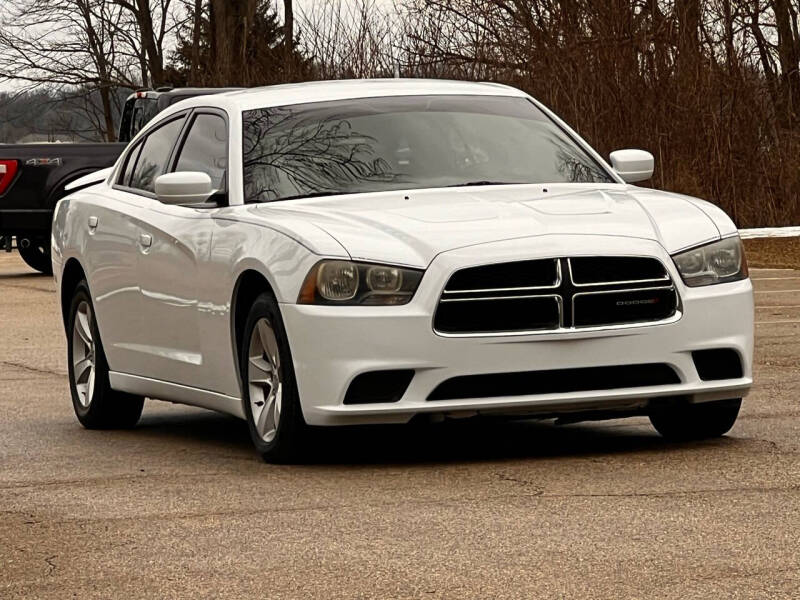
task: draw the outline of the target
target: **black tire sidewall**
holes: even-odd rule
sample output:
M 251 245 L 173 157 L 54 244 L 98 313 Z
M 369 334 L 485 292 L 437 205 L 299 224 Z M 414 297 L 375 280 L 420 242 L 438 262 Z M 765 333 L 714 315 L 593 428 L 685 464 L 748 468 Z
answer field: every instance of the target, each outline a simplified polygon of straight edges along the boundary
M 695 440 L 721 437 L 730 431 L 737 420 L 741 405 L 741 398 L 703 403 L 681 405 L 657 411 L 650 415 L 651 422 L 658 432 L 666 438 L 679 441 L 684 440 Z
M 95 311 L 85 279 L 77 285 L 71 301 L 67 325 L 68 365 L 70 391 L 74 408 L 77 416 L 82 422 L 86 419 L 91 419 L 96 407 L 110 388 L 107 363 L 104 354 L 96 322 Z M 75 382 L 74 363 L 73 332 L 78 306 L 83 301 L 88 303 L 92 312 L 92 317 L 90 325 L 95 347 L 95 375 L 94 394 L 87 407 L 83 407 L 79 401 Z
M 92 429 L 125 428 L 134 426 L 141 415 L 144 398 L 112 390 L 109 378 L 109 368 L 105 355 L 97 323 L 95 310 L 86 280 L 82 280 L 76 287 L 71 299 L 67 321 L 67 356 L 68 376 L 71 399 L 76 416 L 83 426 Z M 93 396 L 87 407 L 82 406 L 78 398 L 73 362 L 74 351 L 73 344 L 73 332 L 78 305 L 85 300 L 91 308 L 92 316 L 90 325 L 95 348 L 95 379 Z
M 69 385 L 73 407 L 78 418 L 82 420 L 90 415 L 94 402 L 94 397 L 90 399 L 88 406 L 84 407 L 79 400 L 76 385 L 74 366 L 74 342 L 73 342 L 75 323 L 78 307 L 81 302 L 87 302 L 91 308 L 92 312 L 92 317 L 90 325 L 93 337 L 96 336 L 94 321 L 94 308 L 92 304 L 88 288 L 85 281 L 81 281 L 76 288 L 72 297 L 68 314 L 67 325 L 67 350 L 68 372 Z M 95 397 L 97 394 L 97 378 L 99 371 L 96 366 L 95 377 Z M 95 355 L 99 354 L 95 349 Z
M 36 240 L 27 248 L 17 247 L 22 259 L 27 265 L 35 270 L 48 275 L 52 275 L 52 266 L 50 254 L 50 246 L 49 241 L 40 243 Z M 44 249 L 40 252 L 40 246 Z
M 255 300 L 247 316 L 239 349 L 239 363 L 243 408 L 251 438 L 258 452 L 269 462 L 289 462 L 298 457 L 305 431 L 307 427 L 302 414 L 293 362 L 288 340 L 278 304 L 270 294 L 264 293 Z M 278 343 L 281 366 L 282 389 L 281 414 L 275 438 L 269 442 L 263 441 L 256 428 L 250 404 L 248 380 L 249 345 L 252 333 L 258 321 L 265 317 L 272 326 Z

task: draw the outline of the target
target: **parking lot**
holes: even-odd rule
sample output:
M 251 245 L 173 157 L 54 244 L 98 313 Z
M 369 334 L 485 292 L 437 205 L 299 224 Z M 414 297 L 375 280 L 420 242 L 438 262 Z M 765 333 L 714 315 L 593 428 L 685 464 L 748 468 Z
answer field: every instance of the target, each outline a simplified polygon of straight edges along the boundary
M 147 402 L 140 425 L 132 431 L 87 431 L 74 418 L 67 387 L 64 337 L 52 279 L 30 272 L 15 254 L 0 253 L 0 598 L 248 597 L 281 598 L 544 598 L 691 597 L 798 598 L 800 587 L 800 270 L 753 269 L 756 292 L 756 386 L 730 436 L 710 442 L 674 444 L 661 440 L 644 418 L 563 426 L 529 421 L 476 423 L 467 421 L 434 425 L 323 432 L 308 465 L 266 466 L 253 451 L 244 423 L 219 414 L 155 401 Z

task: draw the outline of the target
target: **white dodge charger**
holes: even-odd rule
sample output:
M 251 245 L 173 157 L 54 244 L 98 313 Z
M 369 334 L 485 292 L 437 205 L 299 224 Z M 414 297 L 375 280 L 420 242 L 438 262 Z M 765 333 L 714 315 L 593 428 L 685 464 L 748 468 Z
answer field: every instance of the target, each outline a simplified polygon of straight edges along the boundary
M 521 91 L 500 85 L 416 80 L 385 80 L 300 84 L 230 92 L 179 102 L 142 130 L 103 179 L 68 196 L 57 205 L 53 231 L 53 262 L 67 334 L 69 378 L 75 413 L 86 428 L 129 427 L 139 420 L 145 396 L 195 405 L 245 418 L 257 450 L 270 462 L 295 458 L 311 426 L 406 422 L 416 416 L 523 415 L 572 421 L 646 415 L 662 435 L 678 438 L 720 436 L 731 428 L 752 382 L 753 296 L 737 228 L 719 208 L 698 199 L 629 185 L 652 177 L 653 156 L 637 149 L 614 152 L 609 164 L 551 111 Z

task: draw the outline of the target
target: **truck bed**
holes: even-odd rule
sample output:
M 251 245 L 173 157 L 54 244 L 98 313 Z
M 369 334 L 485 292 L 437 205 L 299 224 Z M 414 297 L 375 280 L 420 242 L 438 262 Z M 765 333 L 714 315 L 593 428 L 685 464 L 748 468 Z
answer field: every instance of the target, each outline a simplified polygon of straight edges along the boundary
M 112 166 L 125 147 L 125 143 L 38 143 L 34 144 L 0 144 L 0 161 L 17 160 L 17 172 L 9 187 L 0 197 L 0 236 L 17 235 L 49 235 L 53 210 L 57 200 L 65 194 L 64 186 L 75 179 L 91 172 Z

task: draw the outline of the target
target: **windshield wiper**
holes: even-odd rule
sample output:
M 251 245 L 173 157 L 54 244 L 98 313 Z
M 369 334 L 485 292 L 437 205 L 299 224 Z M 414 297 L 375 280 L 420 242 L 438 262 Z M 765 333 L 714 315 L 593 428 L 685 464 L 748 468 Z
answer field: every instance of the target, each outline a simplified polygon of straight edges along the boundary
M 495 181 L 488 180 L 477 180 L 473 181 L 469 181 L 461 183 L 453 184 L 445 187 L 460 187 L 479 186 L 502 185 L 513 185 L 523 183 L 521 182 Z

